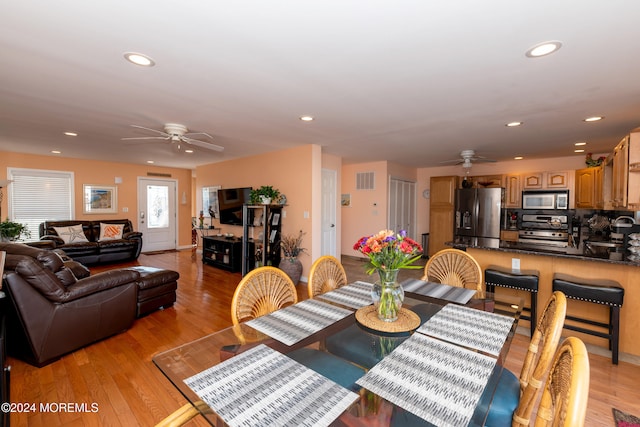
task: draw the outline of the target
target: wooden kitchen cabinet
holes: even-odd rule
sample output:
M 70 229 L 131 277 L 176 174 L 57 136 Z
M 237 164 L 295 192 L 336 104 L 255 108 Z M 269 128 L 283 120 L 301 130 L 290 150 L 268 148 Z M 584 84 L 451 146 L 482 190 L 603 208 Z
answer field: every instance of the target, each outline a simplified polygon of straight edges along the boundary
M 570 185 L 569 175 L 569 171 L 551 171 L 547 172 L 535 172 L 522 174 L 522 190 L 550 189 L 569 189 Z
M 576 170 L 575 175 L 575 208 L 581 208 L 603 209 L 604 205 L 603 191 L 604 169 L 604 165 Z
M 623 208 L 627 207 L 629 163 L 629 136 L 625 136 L 614 149 L 612 157 L 613 168 L 612 183 L 612 206 L 615 208 Z
M 431 177 L 430 182 L 430 204 L 429 227 L 429 246 L 428 251 L 429 257 L 440 250 L 448 247 L 445 243 L 453 240 L 454 215 L 455 207 L 455 191 L 458 186 L 459 177 L 455 176 L 443 176 L 439 177 Z
M 518 209 L 522 207 L 522 176 L 518 174 L 508 174 L 504 176 L 503 185 L 505 189 L 505 208 L 514 208 Z
M 487 175 L 483 176 L 473 176 L 467 177 L 473 184 L 472 188 L 496 188 L 502 186 L 502 175 Z

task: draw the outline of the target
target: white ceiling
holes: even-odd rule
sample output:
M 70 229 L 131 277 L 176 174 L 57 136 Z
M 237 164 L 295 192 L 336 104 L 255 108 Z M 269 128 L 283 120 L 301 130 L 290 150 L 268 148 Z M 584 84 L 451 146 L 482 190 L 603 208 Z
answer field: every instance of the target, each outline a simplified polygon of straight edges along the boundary
M 416 167 L 437 166 L 441 161 L 457 158 L 462 149 L 474 149 L 480 155 L 504 161 L 520 154 L 528 158 L 573 155 L 575 141 L 588 141 L 587 151 L 606 153 L 630 130 L 640 125 L 640 0 L 515 1 L 510 0 L 404 1 L 349 0 L 297 1 L 115 0 L 101 2 L 70 0 L 52 2 L 4 1 L 0 8 L 0 150 L 50 155 L 50 149 L 62 150 L 62 156 L 139 163 L 154 159 L 156 164 L 186 168 L 306 144 L 320 144 L 325 152 L 342 156 L 345 163 L 386 160 Z M 225 150 L 221 153 L 196 148 L 196 154 L 178 153 L 170 143 L 159 141 L 132 144 L 120 138 L 150 135 L 129 125 L 134 124 L 160 130 L 166 122 L 185 124 L 193 132 L 208 132 Z M 564 46 L 554 55 L 532 59 L 525 56 L 527 48 L 547 40 L 560 40 Z M 141 68 L 123 60 L 126 51 L 146 53 L 158 63 L 154 68 Z M 595 114 L 607 117 L 599 123 L 584 123 L 582 119 Z M 505 122 L 524 121 L 520 128 L 505 128 Z M 305 124 L 297 118 L 308 113 L 316 119 Z M 77 137 L 64 136 L 63 131 L 76 131 Z

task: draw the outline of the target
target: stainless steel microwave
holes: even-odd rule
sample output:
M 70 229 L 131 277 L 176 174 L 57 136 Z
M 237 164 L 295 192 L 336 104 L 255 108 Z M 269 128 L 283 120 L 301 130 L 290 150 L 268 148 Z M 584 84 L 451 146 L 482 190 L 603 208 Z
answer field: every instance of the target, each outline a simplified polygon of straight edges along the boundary
M 569 194 L 568 190 L 560 190 L 556 191 L 546 190 L 538 190 L 536 191 L 531 190 L 522 192 L 522 209 L 532 209 L 541 210 L 545 209 L 550 210 L 564 210 L 569 208 Z

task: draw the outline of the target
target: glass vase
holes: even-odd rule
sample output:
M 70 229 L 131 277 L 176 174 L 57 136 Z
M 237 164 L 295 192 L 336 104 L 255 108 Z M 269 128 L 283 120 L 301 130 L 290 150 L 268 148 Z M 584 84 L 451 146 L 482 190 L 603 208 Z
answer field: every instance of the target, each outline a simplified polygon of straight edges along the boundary
M 379 280 L 374 283 L 372 290 L 372 297 L 377 313 L 379 319 L 388 322 L 392 322 L 397 320 L 404 298 L 404 292 L 402 287 L 397 278 L 399 270 L 378 270 Z

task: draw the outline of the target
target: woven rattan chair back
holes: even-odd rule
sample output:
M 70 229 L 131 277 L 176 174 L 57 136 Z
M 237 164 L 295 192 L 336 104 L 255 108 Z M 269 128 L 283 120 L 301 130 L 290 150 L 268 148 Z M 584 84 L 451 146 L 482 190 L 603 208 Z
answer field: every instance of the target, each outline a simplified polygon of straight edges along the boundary
M 566 298 L 562 292 L 555 291 L 548 301 L 539 319 L 528 349 L 519 378 L 521 395 L 518 406 L 514 412 L 512 426 L 529 426 L 532 413 L 537 400 L 542 390 L 545 378 L 548 373 L 560 340 L 566 314 Z
M 312 298 L 317 295 L 336 289 L 347 284 L 347 279 L 345 270 L 340 261 L 333 256 L 327 255 L 319 258 L 314 262 L 309 273 L 308 284 L 308 297 Z
M 590 377 L 590 368 L 587 350 L 583 342 L 578 337 L 567 337 L 560 346 L 554 358 L 550 372 L 544 388 L 536 416 L 535 427 L 580 427 L 584 426 L 586 414 Z
M 430 257 L 425 266 L 424 273 L 422 280 L 445 284 L 452 286 L 475 289 L 481 293 L 483 290 L 483 282 L 482 269 L 476 260 L 466 252 L 456 249 L 443 249 Z
M 236 289 L 231 304 L 231 315 L 234 326 L 244 321 L 259 317 L 270 313 L 279 309 L 297 302 L 297 294 L 295 286 L 290 278 L 281 270 L 277 268 L 269 266 L 253 269 L 241 280 Z

